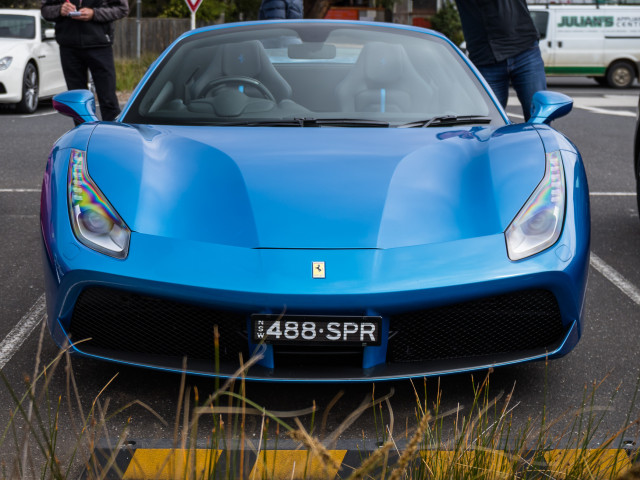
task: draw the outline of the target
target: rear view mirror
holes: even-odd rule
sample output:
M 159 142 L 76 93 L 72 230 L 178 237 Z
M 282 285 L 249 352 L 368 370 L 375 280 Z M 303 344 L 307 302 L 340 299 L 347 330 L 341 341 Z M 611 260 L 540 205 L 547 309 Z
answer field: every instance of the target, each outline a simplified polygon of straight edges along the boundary
M 540 91 L 535 93 L 533 97 L 531 117 L 528 122 L 532 124 L 539 124 L 543 123 L 548 125 L 552 121 L 565 115 L 571 111 L 573 104 L 573 100 L 568 96 L 558 92 L 546 91 Z
M 79 123 L 98 121 L 95 108 L 95 100 L 93 94 L 87 90 L 72 90 L 58 94 L 52 98 L 53 108 L 62 114 L 70 117 Z
M 336 57 L 336 49 L 335 45 L 320 43 L 306 43 L 302 44 L 292 44 L 288 46 L 288 57 L 294 59 L 332 59 Z

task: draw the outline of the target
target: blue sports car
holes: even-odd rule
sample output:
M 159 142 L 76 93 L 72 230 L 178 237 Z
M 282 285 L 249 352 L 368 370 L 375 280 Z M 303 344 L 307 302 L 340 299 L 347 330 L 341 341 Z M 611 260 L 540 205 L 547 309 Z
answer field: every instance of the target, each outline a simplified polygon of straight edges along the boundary
M 93 98 L 88 91 L 70 91 L 55 97 L 54 108 L 82 123 L 57 141 L 48 160 L 43 186 L 41 212 L 49 328 L 55 341 L 78 355 L 127 364 L 204 375 L 232 376 L 254 353 L 261 359 L 246 372 L 246 378 L 285 381 L 369 381 L 444 374 L 562 356 L 572 349 L 580 339 L 588 266 L 590 231 L 588 188 L 581 156 L 573 144 L 548 124 L 571 110 L 572 99 L 558 93 L 537 92 L 530 122 L 512 124 L 481 76 L 453 44 L 436 32 L 410 26 L 360 22 L 299 20 L 225 24 L 188 32 L 171 45 L 150 67 L 116 122 L 98 122 Z

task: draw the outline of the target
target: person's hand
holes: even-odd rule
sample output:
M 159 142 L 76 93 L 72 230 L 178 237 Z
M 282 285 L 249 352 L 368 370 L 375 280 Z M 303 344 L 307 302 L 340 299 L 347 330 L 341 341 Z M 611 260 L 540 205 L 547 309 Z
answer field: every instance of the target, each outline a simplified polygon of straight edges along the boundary
M 70 2 L 66 1 L 62 4 L 60 12 L 61 17 L 62 16 L 68 16 L 70 12 L 76 11 L 76 6 Z
M 83 21 L 89 21 L 93 19 L 94 15 L 94 10 L 91 8 L 82 8 L 78 11 L 82 14 L 81 15 L 77 17 L 75 17 L 75 19 Z

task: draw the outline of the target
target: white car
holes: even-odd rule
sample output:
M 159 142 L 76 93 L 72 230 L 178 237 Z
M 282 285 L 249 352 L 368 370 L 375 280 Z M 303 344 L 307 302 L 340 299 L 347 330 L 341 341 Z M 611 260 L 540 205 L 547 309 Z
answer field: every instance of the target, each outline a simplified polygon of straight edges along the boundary
M 41 18 L 40 9 L 0 9 L 0 103 L 16 104 L 18 111 L 25 113 L 33 113 L 38 105 L 39 100 L 67 90 L 60 61 L 59 50 L 52 24 Z

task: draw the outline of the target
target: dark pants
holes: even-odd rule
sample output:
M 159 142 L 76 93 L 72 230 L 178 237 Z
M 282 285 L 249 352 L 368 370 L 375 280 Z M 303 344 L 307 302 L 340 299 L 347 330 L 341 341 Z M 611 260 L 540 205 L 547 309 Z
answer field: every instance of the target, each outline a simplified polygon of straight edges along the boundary
M 535 92 L 546 89 L 546 79 L 544 65 L 539 47 L 537 45 L 513 57 L 492 65 L 477 66 L 487 82 L 492 88 L 501 105 L 505 108 L 507 104 L 509 92 L 509 83 L 512 85 L 522 106 L 525 121 L 529 119 L 531 114 L 532 98 Z
M 119 104 L 116 94 L 116 80 L 112 46 L 85 48 L 75 48 L 60 46 L 61 63 L 68 90 L 81 89 L 87 89 L 88 77 L 88 71 L 90 71 L 95 87 L 102 116 L 102 120 L 113 121 L 120 112 Z

